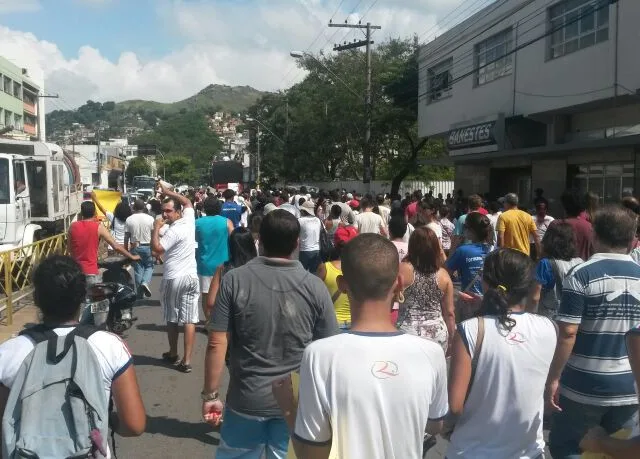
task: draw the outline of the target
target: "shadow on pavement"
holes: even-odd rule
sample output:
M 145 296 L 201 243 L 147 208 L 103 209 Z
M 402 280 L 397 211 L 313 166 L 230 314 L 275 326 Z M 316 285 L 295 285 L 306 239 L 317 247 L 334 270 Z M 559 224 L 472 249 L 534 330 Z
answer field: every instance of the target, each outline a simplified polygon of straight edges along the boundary
M 163 368 L 175 368 L 175 365 L 162 360 L 161 356 L 155 357 L 143 355 L 133 355 L 133 362 L 135 366 L 155 366 Z
M 160 306 L 161 304 L 160 300 L 144 299 L 140 299 L 135 302 L 134 307 L 147 306 Z
M 147 416 L 147 420 L 146 433 L 155 434 L 159 434 L 173 438 L 185 438 L 198 440 L 210 445 L 219 445 L 219 439 L 212 436 L 213 430 L 211 426 L 203 422 L 194 423 L 182 421 L 177 419 L 162 416 L 162 417 Z
M 141 324 L 136 326 L 137 329 L 143 331 L 156 331 L 166 333 L 167 331 L 167 326 L 165 325 L 149 324 Z
M 154 272 L 153 275 L 153 277 L 162 277 L 163 275 L 163 273 L 161 272 Z

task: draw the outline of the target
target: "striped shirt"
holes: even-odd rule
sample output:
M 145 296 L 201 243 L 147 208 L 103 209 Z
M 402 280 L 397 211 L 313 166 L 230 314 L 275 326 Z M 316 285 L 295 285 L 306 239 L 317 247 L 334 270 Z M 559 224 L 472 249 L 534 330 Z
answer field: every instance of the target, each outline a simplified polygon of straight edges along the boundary
M 561 394 L 578 403 L 600 406 L 617 406 L 636 405 L 638 401 L 625 343 L 625 333 L 640 322 L 640 266 L 627 255 L 607 253 L 599 253 L 592 256 L 590 260 L 573 268 L 564 280 L 562 298 L 556 321 L 579 325 L 574 348 L 561 378 Z

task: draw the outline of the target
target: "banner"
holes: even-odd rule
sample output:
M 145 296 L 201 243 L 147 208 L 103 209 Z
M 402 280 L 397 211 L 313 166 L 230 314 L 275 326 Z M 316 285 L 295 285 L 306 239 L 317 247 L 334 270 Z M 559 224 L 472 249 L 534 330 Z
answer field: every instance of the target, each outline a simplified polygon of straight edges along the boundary
M 122 193 L 118 191 L 98 190 L 97 189 L 93 191 L 96 197 L 96 200 L 103 206 L 107 212 L 113 212 L 117 205 L 121 200 Z M 96 205 L 96 214 L 99 219 L 104 219 L 105 217 L 103 213 L 99 209 Z

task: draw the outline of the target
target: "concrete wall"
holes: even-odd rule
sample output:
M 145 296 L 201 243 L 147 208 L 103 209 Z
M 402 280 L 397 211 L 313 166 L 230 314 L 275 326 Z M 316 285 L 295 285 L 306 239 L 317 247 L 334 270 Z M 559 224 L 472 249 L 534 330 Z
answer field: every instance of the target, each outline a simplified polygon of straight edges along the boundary
M 640 15 L 640 3 L 636 0 L 620 0 L 609 6 L 609 40 L 555 59 L 548 59 L 548 37 L 527 46 L 513 55 L 513 69 L 511 74 L 480 86 L 475 87 L 473 74 L 454 84 L 451 97 L 428 104 L 425 95 L 419 99 L 419 132 L 421 136 L 442 134 L 455 127 L 497 118 L 500 113 L 510 116 L 534 114 L 613 97 L 617 71 L 619 84 L 633 91 L 640 87 L 640 62 L 637 49 L 640 42 L 640 30 L 637 26 L 637 20 Z M 421 49 L 420 68 L 420 94 L 427 94 L 427 69 L 453 55 L 453 80 L 472 70 L 475 45 L 493 35 L 512 26 L 516 39 L 511 49 L 541 36 L 547 31 L 547 8 L 558 0 L 512 0 L 499 7 L 490 6 Z M 475 38 L 472 37 L 502 17 L 506 18 L 499 24 Z M 619 94 L 628 93 L 619 87 Z M 616 42 L 618 43 L 616 68 Z M 472 38 L 468 44 L 462 44 Z

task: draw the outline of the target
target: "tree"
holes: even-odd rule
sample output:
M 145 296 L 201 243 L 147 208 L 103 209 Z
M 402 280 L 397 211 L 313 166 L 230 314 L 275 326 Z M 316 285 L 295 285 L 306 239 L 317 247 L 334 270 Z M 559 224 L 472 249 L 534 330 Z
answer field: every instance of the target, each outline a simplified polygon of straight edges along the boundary
M 134 157 L 129 163 L 126 169 L 126 176 L 127 184 L 131 184 L 134 177 L 136 176 L 151 175 L 151 166 L 144 157 Z
M 262 174 L 273 179 L 289 181 L 350 179 L 362 179 L 365 120 L 365 54 L 357 49 L 328 56 L 308 57 L 300 60 L 300 66 L 309 71 L 304 80 L 282 93 L 265 95 L 249 111 L 250 116 L 258 119 L 270 129 L 263 129 L 260 144 Z M 442 142 L 418 138 L 417 130 L 418 90 L 417 45 L 410 40 L 390 39 L 373 50 L 372 63 L 373 76 L 372 87 L 373 110 L 372 115 L 372 136 L 370 142 L 374 178 L 392 180 L 392 191 L 397 192 L 402 181 L 408 178 L 430 180 L 447 177 L 451 169 L 421 166 L 420 160 L 440 157 L 445 151 Z M 251 142 L 251 152 L 256 154 L 256 141 Z M 269 131 L 284 139 L 284 143 L 276 139 Z

